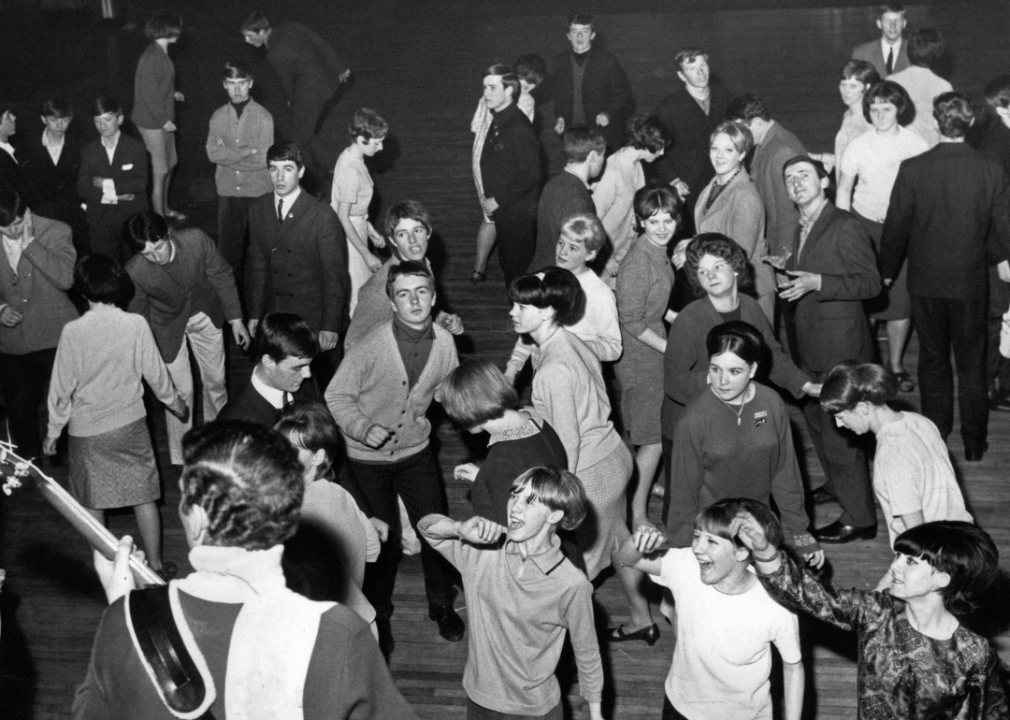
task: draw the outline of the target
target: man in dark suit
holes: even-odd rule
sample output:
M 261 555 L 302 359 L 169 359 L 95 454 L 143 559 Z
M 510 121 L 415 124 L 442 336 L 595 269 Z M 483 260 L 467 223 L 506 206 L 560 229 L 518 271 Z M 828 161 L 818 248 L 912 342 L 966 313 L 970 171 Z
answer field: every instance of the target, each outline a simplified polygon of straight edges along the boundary
M 560 53 L 554 57 L 554 95 L 556 120 L 554 129 L 560 136 L 568 126 L 581 125 L 598 128 L 603 134 L 611 151 L 622 146 L 624 137 L 624 123 L 635 107 L 628 78 L 614 56 L 591 44 L 596 35 L 593 16 L 588 14 L 574 14 L 569 17 L 567 37 L 572 46 L 572 50 Z
M 835 207 L 824 194 L 829 182 L 822 168 L 804 155 L 787 160 L 783 169 L 784 183 L 800 214 L 799 227 L 794 229 L 793 251 L 786 266 L 788 282 L 780 283 L 780 299 L 785 301 L 783 314 L 790 348 L 797 366 L 819 384 L 835 365 L 844 360 L 871 361 L 875 350 L 863 302 L 876 296 L 882 288 L 870 237 L 861 223 L 852 215 Z M 804 417 L 826 477 L 825 489 L 840 502 L 843 512 L 838 520 L 813 532 L 821 542 L 846 542 L 856 539 L 872 539 L 876 533 L 876 514 L 865 454 L 852 433 L 842 433 L 831 416 L 815 400 L 804 403 Z
M 43 103 L 41 119 L 45 128 L 39 141 L 37 135 L 26 149 L 23 172 L 28 187 L 34 212 L 42 216 L 57 220 L 70 226 L 73 234 L 73 243 L 79 257 L 90 254 L 87 222 L 76 187 L 81 163 L 81 145 L 75 136 L 67 131 L 73 120 L 73 110 L 69 103 L 61 100 L 48 100 Z
M 954 352 L 958 377 L 958 400 L 966 461 L 979 461 L 987 448 L 988 403 L 986 381 L 986 327 L 988 300 L 987 239 L 991 227 L 994 258 L 1006 268 L 1010 253 L 1010 182 L 998 161 L 982 156 L 963 141 L 975 117 L 971 103 L 963 94 L 948 91 L 934 99 L 934 114 L 942 140 L 935 148 L 900 164 L 882 233 L 880 263 L 885 282 L 894 279 L 907 255 L 912 315 L 921 342 L 918 371 L 922 413 L 936 424 L 945 440 L 953 429 L 954 387 L 949 353 Z
M 13 188 L 0 188 L 0 241 L 4 252 L 0 256 L 0 388 L 7 403 L 12 439 L 21 455 L 29 458 L 40 454 L 43 447 L 39 412 L 46 398 L 58 343 L 63 326 L 79 316 L 65 293 L 72 286 L 76 254 L 71 242 L 70 228 L 63 223 L 34 215 L 27 207 L 23 198 Z
M 119 101 L 111 97 L 98 97 L 92 108 L 93 116 L 100 138 L 84 146 L 81 152 L 81 163 L 77 184 L 77 193 L 87 203 L 90 248 L 93 253 L 107 255 L 122 263 L 124 257 L 123 229 L 127 218 L 148 209 L 147 189 L 149 161 L 147 151 L 142 143 L 120 131 L 123 115 Z
M 301 189 L 299 182 L 305 172 L 303 156 L 295 143 L 279 142 L 269 148 L 267 161 L 274 192 L 258 198 L 250 206 L 250 233 L 245 286 L 250 330 L 254 335 L 257 321 L 268 312 L 291 312 L 304 319 L 317 335 L 321 351 L 312 368 L 323 384 L 328 383 L 339 362 L 339 340 L 347 325 L 350 282 L 347 266 L 347 246 L 342 229 L 332 209 Z
M 492 114 L 492 119 L 481 154 L 480 165 L 485 198 L 483 202 L 485 214 L 494 220 L 497 236 L 499 261 L 507 284 L 513 279 L 526 273 L 535 253 L 537 206 L 541 188 L 541 169 L 540 144 L 529 119 L 515 104 L 521 89 L 518 77 L 508 65 L 495 64 L 485 70 L 483 81 L 483 101 Z
M 681 215 L 689 226 L 688 233 L 693 235 L 693 206 L 695 198 L 714 176 L 714 171 L 709 155 L 710 137 L 715 128 L 726 119 L 726 112 L 733 96 L 721 83 L 711 81 L 707 54 L 699 48 L 689 47 L 678 52 L 674 59 L 678 69 L 677 75 L 683 84 L 660 102 L 655 114 L 669 134 L 671 142 L 665 154 L 653 165 L 661 181 L 671 183 L 679 179 L 686 184 L 690 194 L 685 197 L 685 210 Z
M 888 2 L 879 6 L 877 13 L 878 17 L 876 23 L 881 32 L 881 38 L 856 46 L 853 50 L 850 58 L 869 62 L 874 66 L 882 79 L 891 74 L 908 68 L 910 64 L 902 34 L 907 24 L 904 5 L 899 2 Z
M 8 187 L 14 189 L 24 200 L 29 201 L 29 192 L 24 180 L 22 167 L 15 155 L 15 149 L 10 142 L 10 137 L 16 133 L 16 116 L 10 108 L 0 107 L 0 187 Z
M 320 347 L 315 334 L 305 321 L 291 313 L 273 313 L 265 316 L 257 326 L 252 352 L 260 359 L 253 370 L 249 383 L 230 399 L 218 415 L 217 419 L 243 420 L 273 427 L 284 407 L 295 399 L 320 400 L 318 390 L 313 382 L 305 383 L 313 377 L 310 366 Z

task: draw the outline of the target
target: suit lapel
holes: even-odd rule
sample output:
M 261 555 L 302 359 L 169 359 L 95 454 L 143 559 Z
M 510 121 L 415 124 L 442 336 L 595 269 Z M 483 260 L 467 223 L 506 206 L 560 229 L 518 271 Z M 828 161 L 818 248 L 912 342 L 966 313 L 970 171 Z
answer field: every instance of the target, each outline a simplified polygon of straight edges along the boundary
M 828 201 L 811 229 L 806 241 L 803 246 L 801 253 L 797 251 L 797 268 L 802 269 L 805 260 L 809 258 L 811 254 L 816 248 L 817 244 L 825 229 L 830 223 L 834 213 L 838 212 L 834 205 Z M 800 231 L 798 228 L 796 236 L 796 245 L 798 251 Z

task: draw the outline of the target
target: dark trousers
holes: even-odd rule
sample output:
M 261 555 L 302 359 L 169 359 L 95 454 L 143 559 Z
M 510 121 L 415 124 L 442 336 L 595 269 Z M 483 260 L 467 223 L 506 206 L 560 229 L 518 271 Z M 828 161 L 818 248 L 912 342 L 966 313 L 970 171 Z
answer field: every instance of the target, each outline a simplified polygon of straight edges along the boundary
M 661 718 L 661 720 L 689 720 L 674 708 L 668 697 L 664 696 L 664 703 Z
M 480 706 L 467 696 L 466 708 L 467 706 L 467 720 L 563 720 L 563 714 L 562 707 L 560 702 L 546 714 L 536 716 L 500 713 Z
M 244 274 L 244 261 L 246 249 L 248 222 L 248 210 L 251 203 L 258 198 L 231 196 L 219 196 L 218 217 L 218 250 L 233 270 L 236 282 L 241 290 Z
M 44 409 L 57 348 L 51 348 L 19 355 L 0 353 L 0 385 L 7 408 L 11 439 L 17 447 L 16 453 L 25 458 L 41 456 L 43 427 L 46 414 Z
M 530 208 L 511 208 L 497 211 L 494 215 L 499 262 L 503 272 L 506 284 L 530 271 L 529 266 L 533 259 L 536 249 L 536 208 L 534 203 L 531 213 Z
M 945 441 L 953 428 L 954 404 L 954 385 L 950 354 L 953 349 L 958 379 L 958 403 L 961 421 L 961 434 L 967 446 L 980 447 L 987 437 L 988 405 L 986 374 L 987 317 L 988 293 L 978 292 L 971 298 L 959 299 L 912 296 L 912 314 L 920 342 L 918 373 L 922 414 L 935 423 Z
M 989 306 L 987 326 L 988 331 L 986 368 L 988 381 L 998 381 L 999 387 L 1004 393 L 1010 391 L 1010 359 L 1003 358 L 999 351 L 999 341 L 1003 315 L 1010 307 L 1010 283 L 1006 283 L 1000 280 L 997 269 L 994 265 L 989 270 Z
M 837 499 L 843 511 L 839 519 L 842 523 L 860 528 L 875 526 L 877 522 L 872 487 L 868 471 L 866 456 L 859 438 L 852 433 L 838 427 L 834 417 L 823 410 L 817 400 L 807 400 L 803 405 L 803 413 L 814 447 L 826 476 L 825 489 Z M 815 382 L 821 382 L 822 378 L 815 378 Z
M 392 597 L 397 568 L 402 552 L 397 494 L 402 497 L 412 526 L 416 528 L 418 521 L 429 513 L 448 514 L 446 494 L 440 468 L 429 446 L 420 452 L 398 462 L 386 463 L 363 463 L 348 459 L 350 474 L 347 490 L 358 499 L 363 511 L 388 523 L 390 527 L 389 537 L 383 544 L 376 562 L 367 564 L 363 589 L 365 595 L 375 609 L 379 619 L 388 619 L 393 612 Z M 452 585 L 458 576 L 454 568 L 422 538 L 421 560 L 428 604 L 438 606 L 452 604 L 454 593 Z

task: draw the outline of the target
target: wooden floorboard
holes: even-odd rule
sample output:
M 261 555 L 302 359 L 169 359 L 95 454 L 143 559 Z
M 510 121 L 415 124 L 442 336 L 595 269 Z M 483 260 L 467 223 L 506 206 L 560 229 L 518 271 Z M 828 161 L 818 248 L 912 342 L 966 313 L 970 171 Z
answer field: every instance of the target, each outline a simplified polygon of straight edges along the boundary
M 438 235 L 430 250 L 439 271 L 443 298 L 467 323 L 460 354 L 504 362 L 515 339 L 508 327 L 501 273 L 492 257 L 487 284 L 474 288 L 469 281 L 474 233 L 480 217 L 470 174 L 469 120 L 479 94 L 481 68 L 534 50 L 548 58 L 563 47 L 564 16 L 576 3 L 330 2 L 292 0 L 263 7 L 310 23 L 338 44 L 357 79 L 325 130 L 336 139 L 354 106 L 374 106 L 389 122 L 394 136 L 374 168 L 380 209 L 408 196 L 422 201 L 431 212 Z M 776 116 L 814 151 L 829 150 L 841 115 L 836 74 L 852 46 L 873 36 L 872 17 L 865 4 L 711 2 L 592 2 L 603 39 L 628 71 L 639 109 L 652 109 L 676 82 L 673 55 L 682 44 L 708 48 L 713 69 L 732 91 L 762 95 Z M 83 677 L 103 601 L 82 541 L 37 496 L 23 491 L 12 498 L 0 497 L 0 564 L 9 575 L 1 600 L 3 631 L 0 647 L 0 720 L 67 718 L 74 690 Z M 23 105 L 21 133 L 36 133 L 34 105 L 47 94 L 65 94 L 78 108 L 78 128 L 93 136 L 84 107 L 99 90 L 131 97 L 134 62 L 144 44 L 137 34 L 48 29 L 30 13 L 0 29 L 5 51 L 32 37 L 31 51 L 7 58 L 0 97 Z M 216 213 L 212 170 L 203 153 L 207 118 L 224 101 L 217 70 L 227 57 L 245 58 L 262 70 L 264 62 L 243 45 L 236 29 L 249 4 L 244 0 L 174 2 L 187 19 L 187 35 L 173 53 L 187 103 L 180 108 L 180 165 L 174 194 L 194 224 L 214 233 Z M 408 557 L 400 568 L 393 625 L 398 644 L 390 666 L 397 685 L 423 718 L 463 718 L 465 713 L 460 682 L 467 645 L 442 642 L 427 616 L 419 560 Z M 910 23 L 940 27 L 954 50 L 954 86 L 976 97 L 989 78 L 1010 71 L 1010 18 L 1005 1 L 911 5 Z M 656 647 L 632 643 L 605 648 L 609 718 L 658 718 L 673 646 L 672 632 L 666 625 Z M 1010 570 L 1010 473 L 1010 413 L 992 415 L 989 452 L 982 463 L 965 466 L 956 432 L 949 445 L 969 504 L 979 523 L 993 535 Z M 810 620 L 802 623 L 809 671 L 807 720 L 848 720 L 855 716 L 854 640 Z M 872 588 L 889 560 L 885 531 L 875 541 L 826 548 L 836 578 L 843 584 Z M 185 543 L 175 514 L 177 473 L 166 464 L 163 420 L 156 412 L 152 420 L 161 455 L 164 485 L 165 556 L 187 569 Z M 467 486 L 452 479 L 451 467 L 472 457 L 473 442 L 443 424 L 436 433 L 453 515 L 468 514 Z M 1006 661 L 1010 659 L 1010 635 L 1005 591 L 983 620 Z M 626 612 L 622 592 L 612 576 L 595 593 L 601 621 L 621 622 Z M 561 148 L 546 122 L 542 137 L 552 174 L 561 168 Z M 249 370 L 248 361 L 230 347 L 231 385 L 241 384 Z M 803 433 L 800 457 L 814 483 L 822 475 Z M 131 512 L 109 518 L 114 533 L 136 532 Z M 575 719 L 588 716 L 571 682 L 565 687 Z M 815 525 L 835 519 L 837 505 L 816 507 Z M 913 341 L 906 364 L 913 369 L 918 345 Z M 271 88 L 268 74 L 257 79 L 261 90 Z M 901 398 L 915 408 L 917 394 Z M 154 3 L 135 2 L 138 13 Z

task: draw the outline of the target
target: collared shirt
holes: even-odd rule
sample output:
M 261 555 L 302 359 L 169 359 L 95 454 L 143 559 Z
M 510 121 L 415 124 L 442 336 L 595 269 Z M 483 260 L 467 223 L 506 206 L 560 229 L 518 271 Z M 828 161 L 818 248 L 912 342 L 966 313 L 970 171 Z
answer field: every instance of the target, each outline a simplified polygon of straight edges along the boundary
M 892 46 L 882 35 L 881 40 L 881 46 L 885 67 L 887 63 L 889 52 L 893 51 L 893 62 L 890 70 L 892 73 L 897 65 L 902 43 L 902 38 L 899 38 Z
M 290 394 L 266 385 L 259 377 L 255 369 L 254 370 L 251 377 L 251 382 L 256 391 L 275 408 L 279 410 L 283 408 L 291 399 Z
M 828 202 L 827 198 L 822 196 L 820 204 L 806 218 L 802 212 L 800 214 L 800 232 L 799 243 L 796 255 L 796 261 L 798 264 L 800 254 L 813 226 L 819 218 L 824 208 Z
M 697 103 L 707 116 L 711 108 L 711 88 L 707 86 L 703 89 L 696 88 L 690 85 L 685 83 L 685 88 L 687 92 Z
M 117 131 L 111 142 L 107 141 L 105 137 L 101 137 L 101 142 L 106 152 L 110 164 L 112 164 L 114 154 L 118 145 L 118 142 L 121 136 L 121 131 Z
M 18 266 L 23 249 L 21 237 L 13 239 L 2 235 L 4 250 L 10 265 L 16 275 Z
M 54 165 L 58 164 L 63 149 L 65 144 L 65 136 L 62 137 L 58 143 L 51 141 L 45 129 L 42 134 L 42 144 L 48 151 Z
M 8 143 L 0 143 L 0 148 L 7 152 L 10 156 L 13 159 L 17 162 L 15 155 L 15 151 L 12 145 Z
M 286 218 L 291 209 L 301 192 L 300 186 L 287 196 L 282 197 L 274 193 L 274 201 L 273 206 L 277 209 L 278 202 L 282 202 L 282 217 Z
M 398 316 L 394 316 L 392 330 L 408 379 L 408 388 L 413 388 L 424 369 L 430 356 L 432 345 L 435 339 L 433 324 L 429 318 L 426 328 L 420 330 L 412 328 L 403 323 Z

